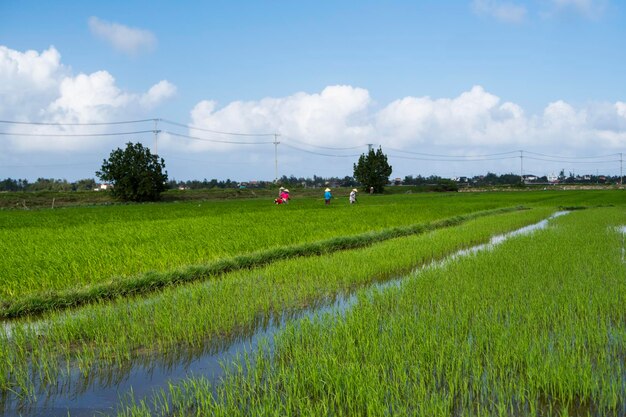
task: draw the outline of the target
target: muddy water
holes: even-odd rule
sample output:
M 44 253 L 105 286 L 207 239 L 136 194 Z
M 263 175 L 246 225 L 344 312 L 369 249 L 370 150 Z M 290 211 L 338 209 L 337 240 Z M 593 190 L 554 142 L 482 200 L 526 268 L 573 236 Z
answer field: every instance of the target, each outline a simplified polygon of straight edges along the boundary
M 202 376 L 217 385 L 224 373 L 223 364 L 230 363 L 239 353 L 255 351 L 262 340 L 271 347 L 272 343 L 272 336 L 284 326 L 286 322 L 329 312 L 340 314 L 350 308 L 356 301 L 356 297 L 353 293 L 341 294 L 324 301 L 309 309 L 291 312 L 284 312 L 279 316 L 271 318 L 261 318 L 253 329 L 243 330 L 229 340 L 216 343 L 209 342 L 206 348 L 179 347 L 173 352 L 162 355 L 146 355 L 125 366 L 93 370 L 86 378 L 76 369 L 72 369 L 69 374 L 53 386 L 40 387 L 35 398 L 17 399 L 9 395 L 0 396 L 0 411 L 5 416 L 39 416 L 44 417 L 89 416 L 116 413 L 115 407 L 132 391 L 135 398 L 140 399 L 150 395 L 155 390 L 166 389 L 169 383 L 174 383 L 190 376 Z M 508 239 L 515 236 L 529 233 L 547 227 L 549 218 L 540 222 L 503 235 L 494 236 L 490 242 L 459 251 L 439 261 L 418 268 L 413 272 L 418 274 L 421 269 L 440 267 L 461 257 L 492 249 Z M 370 288 L 379 290 L 399 285 L 404 277 L 371 284 Z M 556 212 L 551 218 L 557 217 L 568 212 Z M 10 327 L 6 327 L 6 331 L 10 332 Z

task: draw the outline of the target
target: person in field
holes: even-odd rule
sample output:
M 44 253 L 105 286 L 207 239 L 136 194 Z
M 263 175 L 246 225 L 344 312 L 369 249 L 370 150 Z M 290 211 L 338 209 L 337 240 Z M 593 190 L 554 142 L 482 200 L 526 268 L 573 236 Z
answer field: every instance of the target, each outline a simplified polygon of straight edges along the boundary
M 284 188 L 280 195 L 280 197 L 283 201 L 283 203 L 288 203 L 288 201 L 290 198 L 289 194 L 289 190 Z
M 325 204 L 328 205 L 330 204 L 330 199 L 331 201 L 332 196 L 330 188 L 326 188 L 324 194 Z
M 356 203 L 357 191 L 357 189 L 353 189 L 350 193 L 349 198 L 350 204 L 352 204 Z

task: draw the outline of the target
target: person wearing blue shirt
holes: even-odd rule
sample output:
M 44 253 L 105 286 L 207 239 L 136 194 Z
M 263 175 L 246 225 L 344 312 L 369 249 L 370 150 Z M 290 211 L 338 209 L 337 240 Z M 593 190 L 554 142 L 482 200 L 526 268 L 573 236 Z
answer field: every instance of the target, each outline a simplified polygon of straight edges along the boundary
M 326 188 L 324 194 L 325 204 L 328 205 L 330 204 L 330 199 L 331 201 L 332 196 L 330 188 Z

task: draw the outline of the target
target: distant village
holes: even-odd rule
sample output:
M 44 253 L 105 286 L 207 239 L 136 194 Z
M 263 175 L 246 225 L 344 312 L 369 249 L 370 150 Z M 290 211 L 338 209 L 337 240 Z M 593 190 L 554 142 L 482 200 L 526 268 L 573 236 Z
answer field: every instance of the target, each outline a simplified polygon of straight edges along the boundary
M 494 173 L 474 176 L 461 176 L 450 178 L 445 178 L 433 175 L 426 177 L 420 175 L 390 178 L 389 186 L 406 186 L 427 187 L 434 191 L 452 191 L 465 188 L 503 186 L 519 186 L 523 185 L 534 186 L 552 186 L 562 184 L 605 185 L 622 183 L 621 178 L 617 176 L 596 175 L 590 174 L 576 175 L 562 171 L 558 174 L 540 176 L 529 174 L 520 175 L 511 173 L 499 175 Z M 250 188 L 254 189 L 271 188 L 279 184 L 285 186 L 309 188 L 330 187 L 353 187 L 359 185 L 352 176 L 338 177 L 321 177 L 315 175 L 311 177 L 282 176 L 276 181 L 266 181 L 254 180 L 242 182 L 237 181 L 212 179 L 179 181 L 171 179 L 168 183 L 168 189 L 188 190 L 199 189 L 235 189 Z M 97 182 L 93 179 L 83 179 L 73 182 L 62 179 L 52 179 L 40 178 L 33 182 L 23 179 L 14 179 L 8 178 L 0 181 L 0 192 L 39 191 L 105 191 L 111 188 L 110 184 Z

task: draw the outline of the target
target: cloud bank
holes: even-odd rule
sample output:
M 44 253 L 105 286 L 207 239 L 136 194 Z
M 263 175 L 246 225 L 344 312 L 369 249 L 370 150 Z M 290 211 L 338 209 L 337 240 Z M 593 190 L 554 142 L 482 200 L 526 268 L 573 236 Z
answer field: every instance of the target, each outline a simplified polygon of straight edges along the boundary
M 155 36 L 152 32 L 143 29 L 133 28 L 117 23 L 108 22 L 95 17 L 89 17 L 88 24 L 93 35 L 110 44 L 115 49 L 123 53 L 130 55 L 136 55 L 142 52 L 147 52 L 153 50 L 156 46 L 157 41 Z
M 520 105 L 502 99 L 477 85 L 453 98 L 439 98 L 407 96 L 393 101 L 381 108 L 376 107 L 367 90 L 348 86 L 329 86 L 319 93 L 299 93 L 283 98 L 267 98 L 256 101 L 230 103 L 221 108 L 213 101 L 201 101 L 192 109 L 190 116 L 192 125 L 212 130 L 234 132 L 280 132 L 287 142 L 292 138 L 297 143 L 331 147 L 346 147 L 372 143 L 409 150 L 435 146 L 450 149 L 450 153 L 473 148 L 493 149 L 548 148 L 584 152 L 594 149 L 616 150 L 626 145 L 626 102 L 591 104 L 584 108 L 576 108 L 563 101 L 550 102 L 539 115 L 528 115 Z M 206 142 L 192 144 L 196 149 L 231 150 L 234 146 Z
M 363 152 L 368 143 L 391 149 L 453 155 L 474 155 L 523 150 L 559 155 L 584 156 L 621 152 L 626 146 L 626 102 L 598 102 L 575 106 L 562 100 L 549 103 L 537 114 L 529 114 L 517 103 L 505 100 L 482 86 L 473 86 L 453 97 L 405 96 L 387 103 L 377 103 L 367 89 L 348 85 L 331 85 L 318 92 L 300 92 L 284 97 L 269 97 L 248 101 L 235 101 L 222 105 L 209 98 L 198 102 L 189 109 L 189 119 L 180 121 L 206 130 L 254 134 L 263 133 L 279 133 L 284 161 L 291 161 L 295 170 L 303 170 L 302 175 L 324 174 L 323 169 L 332 169 L 335 159 L 314 157 L 301 151 L 340 155 Z M 159 113 L 158 106 L 176 95 L 176 86 L 165 80 L 159 81 L 144 92 L 129 92 L 119 87 L 113 75 L 103 70 L 87 74 L 75 74 L 63 64 L 59 53 L 53 46 L 41 52 L 32 51 L 20 52 L 0 45 L 0 120 L 63 123 L 102 123 L 140 118 L 169 117 Z M 185 139 L 162 133 L 158 150 L 192 157 L 202 151 L 222 156 L 223 161 L 233 161 L 245 153 L 248 164 L 273 158 L 273 146 L 258 147 L 253 151 L 238 144 L 211 141 L 271 142 L 274 136 L 236 136 L 172 127 L 177 132 L 206 140 Z M 29 132 L 31 136 L 4 136 L 0 144 L 2 157 L 33 152 L 62 152 L 95 149 L 112 149 L 106 138 L 35 136 L 46 133 L 71 134 L 85 131 L 83 126 L 29 126 L 4 124 L 1 131 L 9 133 Z M 88 131 L 98 133 L 111 131 L 114 127 L 94 126 Z
M 53 46 L 40 53 L 33 51 L 19 52 L 0 45 L 0 118 L 6 120 L 45 123 L 102 123 L 135 117 L 145 117 L 145 113 L 171 98 L 176 92 L 176 87 L 168 81 L 163 80 L 154 85 L 146 93 L 134 93 L 122 90 L 116 84 L 115 78 L 109 73 L 103 70 L 88 74 L 74 74 L 61 63 L 61 55 Z M 88 148 L 98 141 L 81 138 L 56 138 L 31 136 L 27 137 L 9 136 L 4 146 L 17 151 L 38 151 L 78 149 Z M 71 127 L 32 126 L 27 129 L 29 134 L 43 133 L 48 134 L 76 133 L 85 132 L 85 128 Z M 26 130 L 24 126 L 2 125 L 2 131 L 20 133 Z M 106 127 L 90 127 L 88 133 L 102 133 Z

